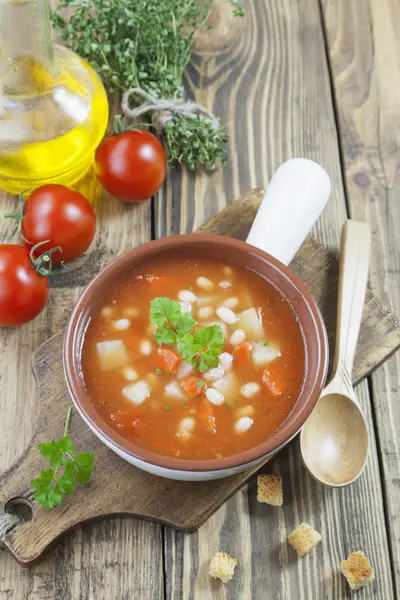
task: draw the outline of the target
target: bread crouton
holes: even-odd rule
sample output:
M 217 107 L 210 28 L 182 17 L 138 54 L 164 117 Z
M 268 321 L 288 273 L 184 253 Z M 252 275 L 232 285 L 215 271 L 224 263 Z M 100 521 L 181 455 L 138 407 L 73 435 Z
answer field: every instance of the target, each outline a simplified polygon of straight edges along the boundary
M 288 543 L 296 550 L 298 557 L 302 557 L 306 554 L 321 541 L 322 537 L 317 531 L 313 530 L 309 524 L 305 523 L 301 523 L 287 538 Z
M 351 589 L 356 590 L 364 586 L 373 581 L 374 577 L 374 570 L 363 552 L 359 551 L 355 551 L 350 554 L 347 559 L 340 562 L 340 569 L 342 573 L 347 580 Z
M 216 552 L 213 556 L 210 562 L 209 575 L 214 578 L 219 578 L 224 584 L 228 582 L 232 578 L 234 574 L 234 570 L 237 563 L 237 560 L 228 554 L 224 552 Z
M 264 475 L 266 474 L 258 476 L 257 481 L 258 487 L 257 494 L 257 498 L 258 502 L 265 503 L 274 506 L 283 506 L 283 494 L 282 477 L 275 475 Z

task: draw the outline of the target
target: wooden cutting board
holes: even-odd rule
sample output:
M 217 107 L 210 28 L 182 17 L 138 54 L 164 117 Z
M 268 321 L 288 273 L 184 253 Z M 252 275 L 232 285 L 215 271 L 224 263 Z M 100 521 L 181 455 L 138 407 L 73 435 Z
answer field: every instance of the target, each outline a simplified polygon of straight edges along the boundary
M 255 467 L 235 476 L 220 481 L 195 483 L 170 481 L 143 472 L 122 460 L 99 441 L 74 411 L 69 432 L 80 450 L 95 452 L 95 468 L 89 484 L 64 500 L 62 505 L 50 511 L 38 506 L 33 499 L 29 482 L 44 465 L 36 447 L 39 442 L 57 438 L 62 435 L 65 417 L 70 401 L 64 380 L 62 361 L 63 331 L 38 348 L 33 357 L 33 366 L 39 393 L 37 424 L 34 435 L 25 452 L 0 478 L 0 514 L 13 504 L 17 512 L 23 510 L 30 519 L 15 526 L 5 537 L 4 543 L 22 565 L 28 565 L 39 559 L 43 552 L 64 533 L 86 521 L 111 515 L 124 514 L 153 520 L 190 532 L 197 528 L 224 502 L 244 484 L 261 466 Z M 368 292 L 366 300 L 353 377 L 355 384 L 367 375 L 400 346 L 400 323 L 387 307 L 383 306 L 374 295 Z M 308 237 L 293 261 L 291 266 L 306 283 L 317 300 L 326 322 L 331 348 L 334 344 L 338 277 L 338 262 L 336 257 L 312 237 Z M 263 190 L 252 190 L 201 227 L 199 231 L 245 239 L 263 195 Z

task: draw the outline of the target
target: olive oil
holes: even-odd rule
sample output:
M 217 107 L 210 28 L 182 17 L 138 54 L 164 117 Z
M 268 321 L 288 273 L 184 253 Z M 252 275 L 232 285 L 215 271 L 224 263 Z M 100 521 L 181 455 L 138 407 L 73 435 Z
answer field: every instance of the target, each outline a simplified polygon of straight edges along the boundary
M 48 183 L 59 183 L 75 188 L 93 202 L 98 198 L 100 188 L 92 169 L 94 153 L 104 135 L 108 120 L 108 105 L 106 93 L 100 79 L 87 63 L 66 48 L 51 45 L 46 0 L 0 0 L 0 188 L 15 194 Z

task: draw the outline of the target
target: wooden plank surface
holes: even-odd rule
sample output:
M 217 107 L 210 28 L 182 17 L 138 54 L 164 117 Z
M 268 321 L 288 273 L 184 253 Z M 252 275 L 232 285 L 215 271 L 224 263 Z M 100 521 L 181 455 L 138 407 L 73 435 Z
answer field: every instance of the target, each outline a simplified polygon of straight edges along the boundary
M 351 597 L 337 569 L 337 562 L 353 549 L 364 549 L 377 569 L 377 582 L 369 589 L 357 593 L 357 598 L 394 599 L 377 452 L 373 446 L 365 475 L 351 488 L 333 492 L 317 485 L 304 473 L 295 443 L 270 466 L 284 475 L 286 507 L 276 510 L 256 504 L 253 484 L 236 495 L 196 534 L 189 536 L 130 519 L 116 519 L 86 527 L 70 535 L 43 563 L 29 570 L 22 570 L 4 551 L 0 551 L 0 600 L 73 599 L 162 599 L 165 591 L 167 600 L 299 600 L 341 599 Z M 340 228 L 346 215 L 335 125 L 318 2 L 314 0 L 246 0 L 243 4 L 247 12 L 245 20 L 231 20 L 228 3 L 218 0 L 223 17 L 214 31 L 203 35 L 187 79 L 197 99 L 215 110 L 229 125 L 232 159 L 229 166 L 210 175 L 175 171 L 155 204 L 156 235 L 191 230 L 249 188 L 262 187 L 279 164 L 289 156 L 306 156 L 318 161 L 329 171 L 333 182 L 332 201 L 316 228 L 316 234 L 333 248 L 337 248 Z M 0 392 L 0 469 L 5 467 L 20 453 L 32 431 L 35 397 L 29 366 L 30 354 L 40 343 L 64 325 L 87 272 L 83 268 L 73 277 L 57 284 L 45 313 L 34 323 L 16 331 L 1 333 Z M 375 270 L 385 264 L 385 291 L 397 279 L 398 259 L 389 244 L 396 240 L 392 213 L 388 218 L 386 176 L 393 186 L 396 163 L 393 152 L 396 128 L 388 120 L 383 131 L 389 141 L 383 163 L 370 130 L 363 144 L 377 152 L 363 167 L 374 174 L 373 184 L 374 214 L 379 218 L 377 230 L 387 253 L 378 256 L 380 245 L 375 245 Z M 107 260 L 106 247 L 112 256 L 150 236 L 149 204 L 126 211 L 113 201 L 102 204 L 103 220 L 95 258 L 88 260 L 87 273 Z M 384 0 L 385 8 L 379 16 L 380 5 L 370 0 L 370 13 L 374 4 L 374 33 L 384 45 L 377 66 L 382 94 L 388 93 L 387 85 L 399 70 L 393 61 L 393 74 L 384 82 L 386 63 L 396 60 L 396 51 L 387 49 L 394 41 L 397 3 Z M 320 530 L 325 540 L 313 554 L 298 562 L 284 541 L 287 533 L 302 520 L 308 520 Z M 235 579 L 226 588 L 207 579 L 207 560 L 216 548 L 225 548 L 240 559 Z M 385 371 L 383 376 L 373 378 L 381 411 L 378 431 L 391 434 L 384 408 L 386 400 L 393 413 L 398 382 Z M 395 437 L 384 443 L 380 440 L 384 467 L 391 478 L 397 450 Z M 364 135 L 375 121 L 368 115 L 380 115 L 379 92 L 374 107 L 357 125 Z M 369 424 L 372 428 L 370 399 L 366 383 L 358 390 Z M 326 0 L 326 15 L 333 20 L 332 5 L 344 15 L 346 0 Z M 355 17 L 346 13 L 341 31 L 358 18 L 366 27 L 362 8 Z M 347 63 L 354 36 L 351 28 L 343 52 Z M 357 60 L 367 61 L 371 58 L 362 56 L 365 33 L 357 51 Z M 394 493 L 388 507 L 396 518 Z M 365 67 L 365 83 L 369 86 L 370 64 Z M 1 210 L 12 205 L 2 197 Z M 387 25 L 392 34 L 385 40 Z
M 396 310 L 400 310 L 400 158 L 400 106 L 399 102 L 400 88 L 400 3 L 396 0 L 349 2 L 345 0 L 323 0 L 322 4 L 338 112 L 345 178 L 351 217 L 371 222 L 375 249 L 371 265 L 371 285 L 376 294 Z M 391 556 L 395 581 L 394 587 L 400 594 L 400 449 L 398 427 L 400 420 L 399 386 L 400 376 L 400 356 L 398 352 L 393 358 L 374 374 L 372 380 L 373 402 L 379 443 L 382 477 L 391 547 Z
M 319 161 L 330 173 L 333 183 L 332 200 L 315 230 L 318 238 L 336 249 L 342 224 L 347 215 L 342 182 L 336 131 L 318 2 L 314 0 L 251 0 L 244 2 L 246 19 L 223 29 L 211 31 L 201 42 L 190 76 L 197 97 L 229 123 L 229 130 L 232 140 L 232 161 L 223 174 L 219 170 L 211 177 L 197 173 L 196 178 L 176 173 L 156 205 L 156 235 L 188 231 L 248 187 L 263 186 L 282 161 L 292 156 L 304 156 Z M 333 491 L 321 487 L 304 473 L 296 444 L 272 462 L 271 469 L 283 473 L 288 505 L 278 511 L 257 504 L 253 485 L 235 495 L 192 537 L 167 529 L 165 534 L 166 596 L 168 600 L 298 600 L 343 599 L 351 596 L 337 567 L 338 562 L 352 550 L 364 548 L 379 573 L 379 581 L 371 588 L 358 593 L 359 598 L 390 599 L 394 597 L 384 516 L 378 458 L 374 444 L 365 474 L 356 484 L 345 490 Z M 292 555 L 285 542 L 286 535 L 304 519 L 320 528 L 324 541 L 314 554 L 299 562 Z M 239 559 L 237 574 L 226 588 L 208 580 L 207 561 L 216 548 L 229 551 Z M 370 399 L 367 384 L 358 389 L 373 439 Z M 181 201 L 179 209 L 175 199 L 180 193 Z

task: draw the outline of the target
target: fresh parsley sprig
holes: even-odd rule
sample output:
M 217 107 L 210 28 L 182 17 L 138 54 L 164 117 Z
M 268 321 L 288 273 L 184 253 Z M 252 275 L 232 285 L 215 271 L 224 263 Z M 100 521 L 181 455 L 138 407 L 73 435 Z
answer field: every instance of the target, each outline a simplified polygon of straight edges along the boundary
M 220 355 L 224 343 L 222 331 L 220 325 L 212 325 L 205 328 L 196 327 L 196 321 L 187 313 L 183 313 L 179 302 L 163 297 L 157 297 L 150 302 L 150 322 L 159 326 L 154 336 L 156 343 L 169 345 L 178 346 L 183 361 L 192 365 L 197 370 L 204 372 L 218 365 Z
M 43 469 L 38 477 L 32 480 L 31 484 L 35 491 L 34 496 L 35 500 L 41 505 L 46 508 L 51 509 L 60 504 L 64 496 L 71 494 L 75 491 L 77 484 L 84 486 L 88 481 L 93 470 L 93 454 L 89 452 L 75 454 L 76 450 L 71 438 L 68 434 L 72 408 L 69 408 L 66 419 L 63 437 L 58 440 L 39 444 L 38 449 L 43 458 L 48 461 L 51 468 Z

